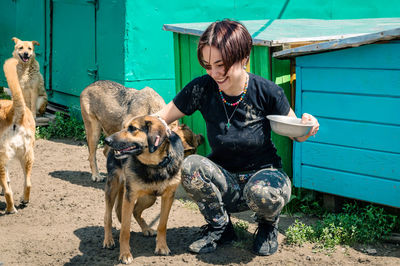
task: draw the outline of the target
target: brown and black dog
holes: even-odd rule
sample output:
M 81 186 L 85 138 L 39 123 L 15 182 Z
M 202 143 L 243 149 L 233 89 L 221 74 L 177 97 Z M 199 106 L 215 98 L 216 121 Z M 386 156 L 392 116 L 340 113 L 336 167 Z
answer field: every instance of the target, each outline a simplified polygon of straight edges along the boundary
M 161 208 L 160 219 L 157 231 L 155 254 L 167 255 L 170 253 L 166 240 L 166 225 L 176 190 L 181 180 L 181 166 L 184 156 L 184 149 L 181 139 L 175 132 L 171 131 L 166 123 L 156 116 L 147 115 L 134 118 L 127 122 L 122 130 L 108 137 L 104 140 L 111 148 L 107 158 L 107 169 L 108 175 L 105 190 L 105 196 L 106 208 L 104 220 L 105 233 L 103 247 L 112 249 L 115 245 L 111 232 L 112 222 L 112 210 L 116 199 L 116 210 L 117 216 L 121 223 L 120 238 L 120 254 L 119 258 L 122 262 L 127 264 L 134 261 L 129 247 L 131 218 L 132 212 L 145 235 L 154 235 L 155 233 L 141 216 L 143 211 L 153 205 L 157 196 L 161 196 Z
M 10 89 L 12 94 L 12 100 L 0 100 L 0 184 L 4 192 L 6 203 L 6 213 L 15 213 L 17 211 L 14 205 L 13 194 L 8 181 L 9 180 L 7 168 L 7 164 L 11 159 L 16 158 L 20 161 L 25 176 L 24 189 L 22 200 L 22 204 L 26 204 L 29 202 L 31 186 L 31 172 L 34 159 L 35 121 L 32 113 L 29 108 L 25 105 L 24 97 L 18 79 L 17 69 L 19 64 L 18 60 L 14 58 L 9 58 L 4 65 L 4 72 Z
M 205 142 L 205 137 L 201 134 L 195 134 L 188 126 L 184 124 L 180 124 L 180 125 L 172 129 L 181 139 L 183 143 L 184 149 L 184 156 L 186 157 L 192 154 L 195 154 L 197 151 L 198 146 L 199 146 Z
M 136 116 L 146 115 L 155 113 L 165 106 L 165 102 L 159 94 L 153 89 L 148 87 L 138 90 L 131 88 L 127 88 L 117 82 L 107 81 L 97 81 L 91 84 L 83 90 L 80 96 L 80 101 L 82 116 L 84 122 L 89 152 L 89 161 L 92 173 L 92 181 L 103 181 L 104 179 L 99 173 L 96 160 L 96 152 L 99 139 L 102 131 L 107 137 L 112 134 L 121 130 L 124 122 Z M 169 126 L 181 137 L 184 142 L 185 151 L 193 154 L 196 150 L 197 146 L 204 142 L 204 137 L 193 133 L 187 126 L 177 126 L 176 122 Z M 104 147 L 104 155 L 107 155 L 108 147 Z

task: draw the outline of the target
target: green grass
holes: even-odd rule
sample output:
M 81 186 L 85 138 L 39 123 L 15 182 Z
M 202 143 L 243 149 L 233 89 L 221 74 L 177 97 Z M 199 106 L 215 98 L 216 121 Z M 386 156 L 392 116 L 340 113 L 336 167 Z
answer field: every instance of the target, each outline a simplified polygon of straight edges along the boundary
M 237 240 L 233 242 L 233 246 L 237 248 L 246 249 L 251 245 L 252 241 L 252 236 L 248 231 L 249 224 L 247 221 L 241 220 L 239 219 L 238 221 L 233 224 L 234 230 L 238 238 Z
M 79 141 L 86 141 L 86 134 L 84 125 L 83 121 L 76 118 L 78 116 L 73 114 L 70 116 L 60 112 L 56 112 L 54 121 L 50 122 L 48 126 L 38 126 L 36 129 L 36 138 L 38 139 L 42 138 L 43 139 L 59 139 L 68 138 L 73 139 Z M 104 146 L 104 135 L 102 134 L 99 140 L 99 147 Z
M 51 138 L 71 138 L 75 140 L 86 140 L 85 128 L 83 122 L 72 116 L 71 117 L 61 112 L 57 112 L 54 121 L 51 121 L 48 126 L 43 126 L 37 127 L 36 132 L 36 138 L 50 139 Z
M 298 215 L 298 216 L 307 215 L 321 217 L 327 213 L 327 210 L 322 207 L 322 199 L 319 193 L 314 191 L 301 188 L 296 188 L 292 185 L 292 194 L 289 203 L 282 209 L 282 214 L 286 214 L 291 216 Z
M 312 242 L 315 234 L 313 227 L 309 225 L 305 225 L 305 224 L 297 220 L 296 220 L 294 224 L 289 227 L 286 232 L 286 242 L 290 245 L 302 246 L 304 243 L 308 242 Z
M 2 87 L 0 87 L 0 99 L 6 99 L 11 100 L 10 94 L 9 96 L 5 91 L 4 93 L 4 88 Z
M 323 218 L 314 225 L 306 225 L 301 222 L 297 221 L 286 230 L 286 243 L 290 245 L 297 245 L 301 246 L 308 241 L 316 244 L 316 248 L 324 250 L 333 250 L 338 244 L 351 245 L 356 243 L 365 244 L 374 243 L 385 239 L 394 230 L 398 223 L 398 217 L 394 215 L 388 214 L 381 208 L 371 205 L 361 208 L 356 204 L 345 204 L 343 208 L 343 212 L 336 214 L 331 213 L 323 215 Z
M 182 199 L 178 199 L 178 201 L 182 203 L 184 207 L 191 210 L 198 211 L 199 209 L 196 203 L 190 200 Z

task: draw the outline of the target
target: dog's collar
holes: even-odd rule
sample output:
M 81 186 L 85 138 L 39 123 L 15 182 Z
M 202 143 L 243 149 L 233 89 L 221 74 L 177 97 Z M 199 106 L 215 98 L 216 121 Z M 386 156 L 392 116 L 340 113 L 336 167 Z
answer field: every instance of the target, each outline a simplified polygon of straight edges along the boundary
M 167 153 L 167 156 L 163 158 L 163 160 L 159 163 L 157 165 L 149 164 L 146 166 L 153 168 L 162 168 L 167 166 L 172 160 L 172 159 L 169 153 Z
M 159 167 L 166 167 L 171 161 L 171 156 L 169 154 L 156 166 Z

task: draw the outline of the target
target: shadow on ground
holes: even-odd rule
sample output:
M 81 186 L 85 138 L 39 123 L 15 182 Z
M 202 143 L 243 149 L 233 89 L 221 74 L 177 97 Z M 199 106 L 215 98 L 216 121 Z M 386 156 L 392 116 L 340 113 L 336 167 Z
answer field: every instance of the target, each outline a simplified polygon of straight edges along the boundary
M 188 252 L 187 248 L 192 241 L 194 241 L 199 231 L 199 227 L 181 227 L 168 229 L 167 234 L 167 241 L 173 257 L 187 254 L 192 260 L 194 255 L 199 260 L 211 264 L 217 264 L 221 265 L 228 264 L 245 264 L 251 261 L 254 256 L 246 249 L 237 247 L 233 244 L 225 245 L 218 247 L 216 253 L 193 255 Z M 115 249 L 106 249 L 102 248 L 104 229 L 99 226 L 92 226 L 78 229 L 73 232 L 80 240 L 79 250 L 83 253 L 72 258 L 66 265 L 113 265 L 118 264 L 119 250 L 119 230 L 113 228 L 112 232 L 116 245 Z M 163 261 L 165 264 L 165 260 L 160 261 L 160 256 L 154 254 L 156 237 L 145 237 L 142 233 L 136 232 L 131 232 L 130 243 L 131 251 L 134 258 L 141 263 L 157 265 Z
M 73 171 L 65 170 L 63 171 L 54 171 L 49 173 L 52 177 L 67 181 L 73 184 L 78 185 L 85 187 L 90 187 L 97 188 L 103 190 L 104 190 L 105 182 L 95 182 L 91 180 L 91 174 L 90 172 L 80 171 Z

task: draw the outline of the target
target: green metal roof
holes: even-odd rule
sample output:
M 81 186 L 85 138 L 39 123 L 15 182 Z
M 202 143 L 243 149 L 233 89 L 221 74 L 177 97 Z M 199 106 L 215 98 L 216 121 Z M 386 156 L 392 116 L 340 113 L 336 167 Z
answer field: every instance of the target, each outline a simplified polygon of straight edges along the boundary
M 280 59 L 285 59 L 293 57 L 324 52 L 341 49 L 361 46 L 367 44 L 375 43 L 380 41 L 384 41 L 396 39 L 400 39 L 400 27 L 394 29 L 368 34 L 336 40 L 308 45 L 303 46 L 291 49 L 288 49 L 273 53 L 273 57 Z
M 241 21 L 247 28 L 252 36 L 255 45 L 270 46 L 281 46 L 285 44 L 302 42 L 325 41 L 334 40 L 363 35 L 396 28 L 400 27 L 400 17 L 395 18 L 354 19 L 338 20 L 304 19 L 279 19 L 255 20 Z M 171 24 L 165 24 L 163 27 L 164 30 L 180 33 L 200 36 L 211 22 L 205 22 L 201 23 Z

